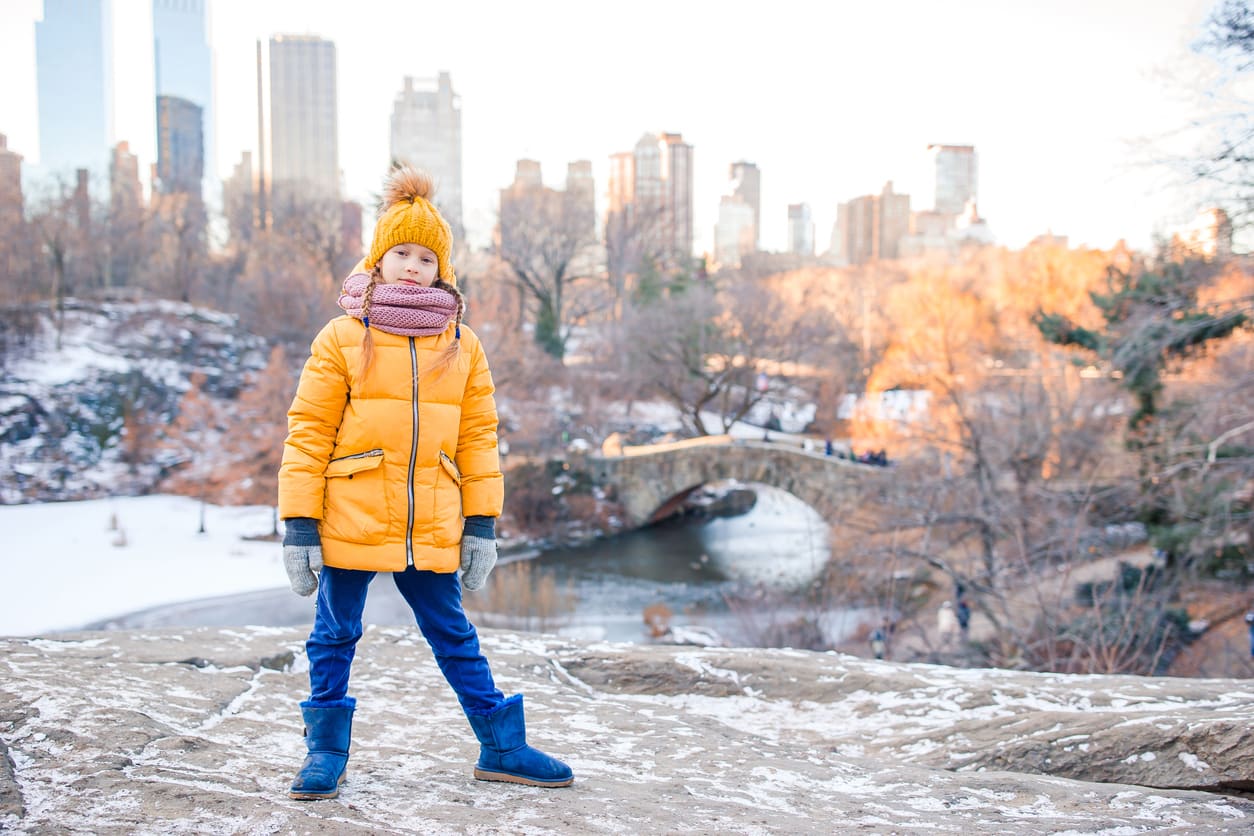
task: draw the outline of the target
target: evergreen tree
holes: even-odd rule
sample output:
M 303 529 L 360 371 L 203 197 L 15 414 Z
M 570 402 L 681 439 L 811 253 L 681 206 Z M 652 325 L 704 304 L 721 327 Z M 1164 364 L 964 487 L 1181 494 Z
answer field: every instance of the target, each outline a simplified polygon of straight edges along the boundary
M 1226 560 L 1244 566 L 1250 551 L 1250 500 L 1241 492 L 1254 474 L 1254 457 L 1249 449 L 1237 446 L 1241 437 L 1253 428 L 1244 397 L 1230 397 L 1223 419 L 1216 423 L 1214 393 L 1202 392 L 1198 403 L 1185 396 L 1164 398 L 1164 376 L 1181 373 L 1210 353 L 1215 344 L 1251 326 L 1254 298 L 1248 291 L 1199 297 L 1217 271 L 1211 264 L 1165 262 L 1153 270 L 1109 270 L 1106 292 L 1089 294 L 1105 320 L 1103 329 L 1082 328 L 1063 315 L 1038 312 L 1034 321 L 1045 338 L 1059 345 L 1080 347 L 1132 395 L 1137 406 L 1129 418 L 1126 446 L 1138 454 L 1138 515 L 1152 530 L 1155 543 L 1169 555 L 1217 572 Z M 1248 289 L 1249 277 L 1237 270 L 1240 285 Z
M 1063 315 L 1038 311 L 1033 320 L 1044 337 L 1055 344 L 1083 348 L 1109 368 L 1110 373 L 1133 395 L 1138 406 L 1129 418 L 1130 429 L 1137 430 L 1158 413 L 1164 371 L 1203 351 L 1208 342 L 1223 338 L 1250 324 L 1248 300 L 1235 300 L 1229 303 L 1199 304 L 1198 289 L 1209 272 L 1204 264 L 1167 262 L 1154 271 L 1121 270 L 1112 266 L 1108 271 L 1107 293 L 1090 293 L 1090 297 L 1101 312 L 1107 326 L 1101 331 L 1081 327 Z

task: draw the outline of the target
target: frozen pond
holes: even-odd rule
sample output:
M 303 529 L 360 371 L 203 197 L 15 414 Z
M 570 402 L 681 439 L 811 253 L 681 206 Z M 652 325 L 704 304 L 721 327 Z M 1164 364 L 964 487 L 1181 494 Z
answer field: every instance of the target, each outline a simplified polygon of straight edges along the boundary
M 854 628 L 857 612 L 807 614 L 806 591 L 819 576 L 829 556 L 828 527 L 816 511 L 795 497 L 776 488 L 756 484 L 749 486 L 759 495 L 753 508 L 742 515 L 701 520 L 672 520 L 613 539 L 574 548 L 546 551 L 531 558 L 531 583 L 548 579 L 574 606 L 559 617 L 545 619 L 544 629 L 584 638 L 637 642 L 653 640 L 645 621 L 646 612 L 664 613 L 675 634 L 695 637 L 708 632 L 734 644 L 753 644 L 765 616 L 777 623 L 813 614 L 827 637 L 836 642 Z M 767 614 L 728 604 L 728 597 L 741 598 L 755 591 L 769 598 Z M 537 626 L 486 611 L 478 616 L 484 625 Z M 476 606 L 475 598 L 467 597 L 468 606 Z
M 467 594 L 465 601 L 474 621 L 481 626 L 547 630 L 577 637 L 636 642 L 655 640 L 645 622 L 645 613 L 666 613 L 665 622 L 674 632 L 660 640 L 674 640 L 709 632 L 732 644 L 753 644 L 764 617 L 780 622 L 809 615 L 818 621 L 825 636 L 835 642 L 854 628 L 857 612 L 807 613 L 805 590 L 818 578 L 829 555 L 827 525 L 814 510 L 790 494 L 771 487 L 751 485 L 758 498 L 752 509 L 738 516 L 675 520 L 586 546 L 526 554 L 501 562 L 486 591 Z M 300 625 L 312 622 L 312 599 L 300 599 L 285 588 L 155 608 L 91 625 L 110 629 L 171 626 Z M 364 618 L 371 624 L 410 624 L 413 617 L 388 578 L 380 576 L 372 586 Z M 541 618 L 518 616 L 517 599 L 547 585 L 561 601 Z M 728 597 L 739 598 L 754 590 L 769 597 L 768 612 L 749 612 L 742 606 L 728 606 Z M 510 589 L 508 579 L 522 561 L 531 570 L 517 582 L 526 583 L 528 590 Z

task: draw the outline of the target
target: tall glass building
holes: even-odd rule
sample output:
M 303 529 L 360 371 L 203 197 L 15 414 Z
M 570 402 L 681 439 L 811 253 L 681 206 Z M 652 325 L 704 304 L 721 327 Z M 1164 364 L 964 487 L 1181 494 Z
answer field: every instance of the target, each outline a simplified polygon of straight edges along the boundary
M 324 195 L 339 196 L 339 182 L 336 50 L 334 43 L 315 36 L 279 35 L 271 38 L 269 45 L 270 82 L 270 129 L 273 190 L 276 195 L 285 190 L 313 189 Z
M 155 92 L 157 97 L 176 97 L 199 107 L 201 115 L 200 133 L 203 137 L 203 148 L 198 152 L 203 162 L 204 178 L 216 178 L 213 105 L 212 56 L 207 40 L 206 0 L 152 0 Z
M 112 65 L 111 43 L 112 21 L 111 0 L 44 0 L 44 19 L 36 23 L 36 65 L 41 168 L 48 174 L 62 176 L 71 183 L 76 169 L 87 168 L 96 176 L 107 177 L 113 136 Z

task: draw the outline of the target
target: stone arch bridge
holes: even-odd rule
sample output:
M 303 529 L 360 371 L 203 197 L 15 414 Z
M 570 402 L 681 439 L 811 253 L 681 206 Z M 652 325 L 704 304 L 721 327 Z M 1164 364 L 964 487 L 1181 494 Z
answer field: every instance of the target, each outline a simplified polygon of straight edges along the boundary
M 625 509 L 634 527 L 664 518 L 678 508 L 685 498 L 703 484 L 726 479 L 767 484 L 789 492 L 821 512 L 829 521 L 852 516 L 886 479 L 887 469 L 799 448 L 789 443 L 733 439 L 728 436 L 711 436 L 664 444 L 623 447 L 605 446 L 599 455 L 589 455 L 588 467 L 596 484 L 609 491 Z

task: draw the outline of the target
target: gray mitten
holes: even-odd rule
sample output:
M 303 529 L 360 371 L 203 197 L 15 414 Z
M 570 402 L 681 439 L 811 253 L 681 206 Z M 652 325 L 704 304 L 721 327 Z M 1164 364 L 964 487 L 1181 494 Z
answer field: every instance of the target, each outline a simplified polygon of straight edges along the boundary
M 291 587 L 296 594 L 305 597 L 316 591 L 318 584 L 318 577 L 323 567 L 322 553 L 316 520 L 308 518 L 292 518 L 285 521 L 285 535 L 283 543 L 283 553 L 284 565 Z
M 466 590 L 477 590 L 483 587 L 489 574 L 497 560 L 497 545 L 495 540 L 464 533 L 461 545 L 461 583 Z

